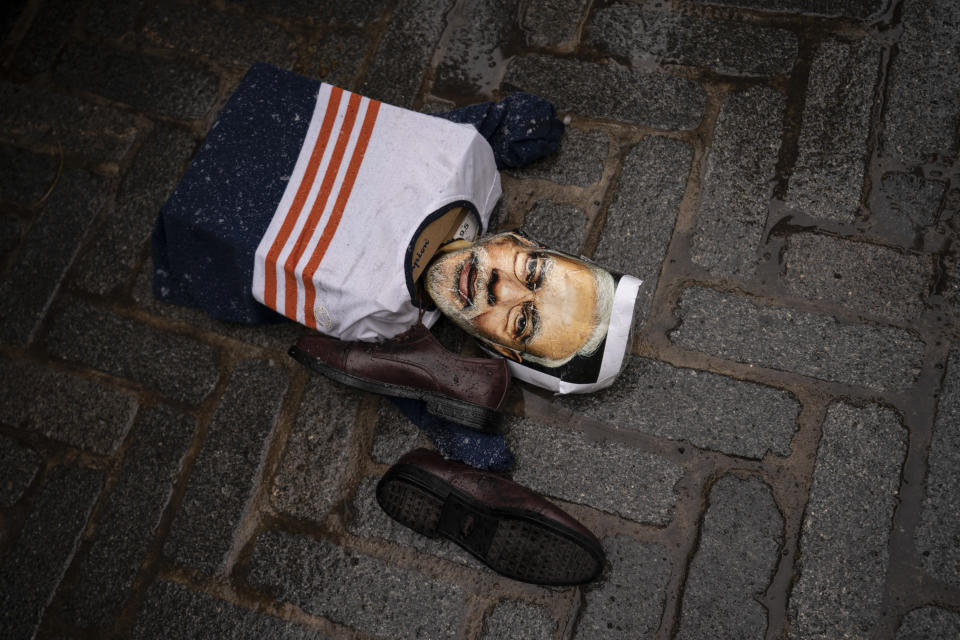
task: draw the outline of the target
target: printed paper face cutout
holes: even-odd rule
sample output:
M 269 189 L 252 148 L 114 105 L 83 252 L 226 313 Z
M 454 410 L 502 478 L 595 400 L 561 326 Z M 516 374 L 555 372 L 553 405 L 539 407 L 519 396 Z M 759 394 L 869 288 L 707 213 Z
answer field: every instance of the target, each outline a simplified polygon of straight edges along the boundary
M 498 353 L 516 361 L 531 362 L 547 368 L 557 368 L 577 357 L 587 357 L 596 352 L 606 336 L 614 292 L 614 280 L 610 273 L 597 266 L 560 252 L 550 250 L 516 233 L 508 232 L 489 237 L 467 248 L 442 256 L 430 268 L 427 274 L 427 290 L 439 309 L 465 330 L 481 340 Z

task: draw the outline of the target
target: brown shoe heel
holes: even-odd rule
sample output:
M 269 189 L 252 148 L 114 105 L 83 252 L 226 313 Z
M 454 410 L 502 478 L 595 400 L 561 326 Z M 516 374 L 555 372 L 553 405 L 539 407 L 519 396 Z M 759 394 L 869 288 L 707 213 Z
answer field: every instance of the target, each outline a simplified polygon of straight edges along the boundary
M 585 583 L 599 577 L 605 563 L 603 550 L 597 542 L 540 514 L 525 510 L 491 506 L 468 495 L 439 478 L 414 466 L 397 464 L 388 471 L 377 485 L 377 501 L 386 513 L 405 526 L 430 537 L 444 537 L 458 544 L 498 573 L 512 579 L 536 584 L 561 586 Z
M 365 391 L 388 396 L 408 398 L 425 401 L 427 413 L 451 421 L 485 433 L 499 434 L 503 419 L 501 413 L 493 409 L 427 390 L 370 380 L 355 376 L 329 365 L 295 345 L 289 348 L 288 354 L 303 365 L 342 384 Z

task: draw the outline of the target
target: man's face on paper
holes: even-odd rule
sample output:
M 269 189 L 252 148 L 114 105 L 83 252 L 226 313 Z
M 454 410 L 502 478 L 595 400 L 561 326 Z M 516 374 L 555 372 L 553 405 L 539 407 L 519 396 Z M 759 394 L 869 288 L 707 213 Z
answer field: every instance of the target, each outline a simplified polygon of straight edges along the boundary
M 427 290 L 440 310 L 468 332 L 483 340 L 502 354 L 519 359 L 530 356 L 552 363 L 562 363 L 596 341 L 598 329 L 605 333 L 610 307 L 602 304 L 604 296 L 612 296 L 612 282 L 607 272 L 566 255 L 550 251 L 514 233 L 505 233 L 490 237 L 469 247 L 441 256 L 432 264 L 427 273 Z

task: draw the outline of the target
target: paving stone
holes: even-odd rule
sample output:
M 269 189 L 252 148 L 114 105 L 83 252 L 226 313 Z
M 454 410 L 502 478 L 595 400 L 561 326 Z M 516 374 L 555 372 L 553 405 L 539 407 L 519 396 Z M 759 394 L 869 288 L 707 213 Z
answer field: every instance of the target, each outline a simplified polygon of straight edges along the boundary
M 798 571 L 799 577 L 789 598 L 790 638 L 873 637 L 873 629 L 881 617 L 888 558 L 889 531 L 897 501 L 901 469 L 906 452 L 906 432 L 895 413 L 876 404 L 860 408 L 841 402 L 828 408 L 817 453 L 812 484 L 801 531 Z
M 788 392 L 699 370 L 678 368 L 653 359 L 631 356 L 620 376 L 611 387 L 597 393 L 559 397 L 556 401 L 576 413 L 596 418 L 621 429 L 641 431 L 658 437 L 688 441 L 698 447 L 750 458 L 762 458 L 767 451 L 784 456 L 791 454 L 790 441 L 796 430 L 800 406 L 795 396 Z
M 313 374 L 310 380 L 302 402 L 279 469 L 272 488 L 271 501 L 276 508 L 287 513 L 319 522 L 325 518 L 332 506 L 342 498 L 341 483 L 351 467 L 352 442 L 356 437 L 357 412 L 363 395 L 356 391 L 335 383 L 318 374 Z
M 328 636 L 261 612 L 247 609 L 171 582 L 158 582 L 151 586 L 147 593 L 143 608 L 133 632 L 133 638 L 139 640 L 179 638 L 229 638 L 237 640 L 295 640 L 320 639 Z
M 924 348 L 923 342 L 906 331 L 889 327 L 841 323 L 830 316 L 791 310 L 787 308 L 758 306 L 747 300 L 707 289 L 691 288 L 683 293 L 680 302 L 681 326 L 670 333 L 670 340 L 681 347 L 700 351 L 718 357 L 801 374 L 825 380 L 859 385 L 878 390 L 904 390 L 913 385 L 920 370 Z
M 778 91 L 764 87 L 756 87 L 729 96 L 722 106 L 706 162 L 695 232 L 691 249 L 691 259 L 715 275 L 749 278 L 753 275 L 765 225 L 779 151 L 785 98 Z
M 22 243 L 18 259 L 0 283 L 0 342 L 8 344 L 23 344 L 31 341 L 61 283 L 61 279 L 73 260 L 84 234 L 104 202 L 107 187 L 102 180 L 84 171 L 71 170 L 62 174 L 39 216 L 28 232 Z
M 430 65 L 434 51 L 444 30 L 446 15 L 452 5 L 451 0 L 408 0 L 395 10 L 380 41 L 374 60 L 361 91 L 365 95 L 397 106 L 410 107 L 418 96 L 426 71 Z
M 443 95 L 489 96 L 497 87 L 506 58 L 504 50 L 511 36 L 511 29 L 521 0 L 476 0 L 469 3 L 463 3 L 457 14 L 436 73 L 433 92 Z
M 935 224 L 941 202 L 944 198 L 945 186 L 942 182 L 925 179 L 910 173 L 892 172 L 882 175 L 879 187 L 873 189 L 870 195 L 870 209 L 875 228 L 879 227 L 889 235 L 899 237 L 901 244 L 911 245 L 913 239 L 922 235 L 925 229 Z
M 126 451 L 117 481 L 97 522 L 97 535 L 87 555 L 78 563 L 78 581 L 67 595 L 63 607 L 63 615 L 83 626 L 108 626 L 119 615 L 158 527 L 182 467 L 182 459 L 190 445 L 196 426 L 196 420 L 161 405 L 144 411 L 133 431 L 133 442 Z
M 0 81 L 0 135 L 28 144 L 37 144 L 56 149 L 58 143 L 66 155 L 80 156 L 94 163 L 118 163 L 124 158 L 137 136 L 136 120 L 132 115 L 111 107 L 89 103 L 80 99 L 22 85 Z M 53 179 L 57 168 L 56 157 L 46 162 L 53 167 L 31 178 L 41 184 L 46 183 L 39 195 L 26 201 L 31 202 L 42 196 Z M 51 174 L 45 181 L 45 173 Z
M 960 488 L 960 347 L 955 346 L 951 353 L 940 393 L 932 440 L 928 456 L 928 467 L 925 496 L 922 505 L 921 521 L 917 531 L 916 544 L 924 570 L 941 581 L 960 587 L 960 515 L 956 508 L 956 497 Z
M 111 0 L 93 0 L 87 10 L 84 25 L 87 30 L 98 35 L 110 38 L 119 39 L 133 30 L 137 19 L 145 4 L 145 0 L 128 0 L 121 3 L 117 3 Z
M 419 429 L 388 400 L 384 397 L 379 404 L 378 414 L 370 456 L 373 461 L 382 464 L 393 464 L 404 454 L 423 444 L 424 437 Z
M 403 548 L 413 548 L 422 553 L 475 569 L 486 571 L 485 566 L 456 544 L 441 538 L 432 538 L 419 534 L 388 516 L 376 501 L 375 490 L 380 477 L 371 477 L 363 480 L 359 485 L 351 505 L 346 527 L 350 534 L 362 538 L 384 540 L 392 542 Z
M 288 69 L 296 60 L 295 42 L 293 37 L 278 24 L 258 18 L 222 12 L 202 6 L 191 7 L 180 4 L 164 3 L 155 7 L 147 19 L 144 28 L 144 34 L 148 41 L 159 46 L 206 56 L 225 64 L 248 67 L 255 62 L 265 62 Z
M 504 638 L 522 638 L 532 640 L 538 639 L 549 640 L 553 638 L 557 622 L 551 618 L 548 611 L 542 607 L 511 600 L 505 600 L 497 603 L 493 612 L 484 618 L 481 640 L 498 640 Z
M 45 610 L 73 555 L 81 532 L 102 484 L 102 472 L 88 469 L 72 467 L 57 467 L 48 473 L 27 517 L 20 535 L 9 550 L 0 569 L 0 635 L 7 638 L 32 638 Z
M 452 638 L 457 634 L 466 596 L 458 586 L 433 580 L 419 574 L 334 545 L 327 541 L 319 541 L 280 532 L 268 531 L 260 535 L 250 563 L 250 581 L 254 586 L 265 589 L 280 601 L 292 603 L 309 614 L 321 616 L 369 634 L 384 637 Z
M 531 238 L 552 249 L 564 251 L 573 255 L 581 255 L 581 249 L 584 241 L 586 228 L 586 217 L 582 209 L 570 204 L 554 202 L 550 200 L 541 200 L 536 202 L 531 210 L 526 214 L 522 230 Z
M 572 41 L 576 35 L 579 21 L 589 6 L 589 0 L 545 0 L 535 3 L 526 3 L 522 11 L 520 24 L 525 34 L 526 43 L 531 46 L 540 47 L 555 47 Z
M 538 492 L 619 515 L 634 521 L 664 526 L 672 519 L 676 498 L 674 487 L 683 473 L 679 466 L 656 455 L 634 450 L 619 442 L 594 439 L 583 433 L 544 426 L 527 419 L 507 418 L 504 432 L 517 461 L 513 480 Z
M 82 303 L 73 303 L 56 317 L 44 343 L 47 350 L 58 357 L 86 365 L 135 382 L 149 389 L 156 389 L 168 397 L 194 404 L 201 402 L 214 388 L 219 376 L 215 363 L 215 352 L 211 347 L 191 338 L 161 331 L 135 321 L 108 313 Z
M 184 120 L 198 119 L 204 116 L 214 103 L 219 87 L 219 78 L 211 72 L 172 61 L 120 51 L 83 43 L 69 45 L 61 55 L 55 71 L 55 79 L 71 88 L 92 92 L 113 100 L 159 115 Z
M 164 547 L 164 553 L 175 561 L 211 574 L 221 569 L 225 556 L 231 547 L 233 535 L 259 480 L 261 468 L 287 386 L 287 371 L 271 360 L 246 360 L 235 366 L 228 386 L 212 419 L 190 477 L 187 488 Z
M 693 149 L 685 142 L 652 136 L 644 139 L 629 151 L 625 159 L 614 199 L 608 208 L 599 244 L 593 256 L 598 263 L 608 268 L 638 277 L 644 281 L 639 291 L 635 322 L 641 327 L 649 315 L 661 268 L 673 231 L 679 206 L 684 194 L 693 156 Z
M 34 431 L 71 445 L 103 455 L 113 453 L 123 440 L 131 425 L 137 408 L 137 402 L 132 394 L 83 378 L 19 361 L 0 358 L 0 378 L 5 382 L 0 388 L 0 414 L 4 423 L 12 427 Z
M 874 87 L 879 67 L 881 51 L 879 46 L 869 41 L 863 41 L 854 46 L 828 40 L 817 50 L 809 76 L 796 159 L 785 199 L 788 205 L 813 217 L 844 222 L 853 222 L 858 215 L 863 187 L 871 113 L 874 101 Z
M 882 153 L 908 165 L 926 162 L 931 154 L 957 155 L 956 104 L 960 103 L 960 31 L 955 27 L 960 21 L 960 4 L 949 0 L 914 0 L 903 5 L 903 31 L 890 67 L 882 130 Z
M 370 43 L 367 39 L 358 35 L 331 31 L 324 33 L 319 42 L 314 43 L 315 48 L 307 75 L 324 81 L 347 90 L 355 91 L 359 88 L 355 82 L 367 52 Z
M 952 273 L 949 279 L 948 289 L 945 296 L 947 303 L 955 314 L 960 314 L 960 254 L 956 254 L 952 259 Z
M 507 173 L 518 178 L 532 178 L 546 180 L 564 185 L 587 186 L 597 183 L 601 180 L 609 146 L 609 138 L 604 132 L 596 130 L 584 130 L 566 127 L 557 151 L 553 154 L 522 168 L 508 170 Z
M 911 611 L 906 615 L 897 631 L 896 640 L 928 640 L 934 638 L 955 638 L 960 637 L 960 614 L 935 606 L 928 606 Z
M 22 232 L 23 223 L 19 220 L 11 216 L 0 215 L 0 264 L 7 259 L 16 249 L 20 245 Z
M 641 638 L 653 638 L 660 624 L 665 598 L 665 589 L 673 566 L 666 548 L 659 544 L 639 542 L 625 535 L 606 538 L 603 543 L 607 559 L 607 569 L 598 581 L 585 587 L 585 605 L 574 634 L 575 640 L 618 639 L 626 637 Z
M 23 38 L 14 58 L 14 66 L 19 70 L 29 75 L 34 75 L 48 70 L 55 60 L 56 56 L 67 40 L 72 25 L 77 16 L 80 7 L 73 0 L 48 0 L 41 7 Z
M 41 460 L 33 451 L 8 438 L 0 436 L 0 507 L 10 507 L 18 501 L 32 481 L 40 467 Z M 0 363 L 0 372 L 2 368 L 5 363 Z
M 901 323 L 907 323 L 921 316 L 934 281 L 934 266 L 928 257 L 899 251 L 877 245 L 848 241 L 829 236 L 803 233 L 788 236 L 786 249 L 782 261 L 784 268 L 783 281 L 790 294 L 816 301 L 833 303 L 845 309 L 870 316 L 882 316 Z
M 107 221 L 97 232 L 95 241 L 80 259 L 74 280 L 77 285 L 90 292 L 104 294 L 124 284 L 130 277 L 155 225 L 157 213 L 181 176 L 194 149 L 194 142 L 187 132 L 177 128 L 159 125 L 138 152 L 133 164 L 121 184 L 115 207 Z
M 628 58 L 634 67 L 659 63 L 676 64 L 707 68 L 722 74 L 741 76 L 770 76 L 790 73 L 798 51 L 797 37 L 790 31 L 751 24 L 686 17 L 660 10 L 646 10 L 639 7 L 615 6 L 601 9 L 594 14 L 586 41 L 602 52 Z
M 28 3 L 28 0 L 9 0 L 0 10 L 0 46 L 4 43 L 15 27 Z
M 660 73 L 632 71 L 615 63 L 601 64 L 537 55 L 515 57 L 510 63 L 503 82 L 504 87 L 524 90 L 552 101 L 560 112 L 572 111 L 582 116 L 613 120 L 666 130 L 695 128 L 701 120 L 706 100 L 703 87 L 689 80 Z
M 8 200 L 24 205 L 32 205 L 38 203 L 57 178 L 58 161 L 52 155 L 35 153 L 6 144 L 0 144 L 0 200 Z
M 878 17 L 886 8 L 886 0 L 693 0 L 698 3 L 713 5 L 739 7 L 770 12 L 799 13 L 814 15 L 834 17 L 844 16 L 864 19 L 872 17 Z
M 783 520 L 769 487 L 756 478 L 741 480 L 728 475 L 715 482 L 710 492 L 708 508 L 701 530 L 697 550 L 690 566 L 684 590 L 678 639 L 711 638 L 765 638 L 767 626 L 767 610 L 760 602 L 774 574 L 783 540 Z
M 321 21 L 332 21 L 360 26 L 381 18 L 390 4 L 389 0 L 369 0 L 349 2 L 343 2 L 339 0 L 290 0 L 280 3 L 269 0 L 230 0 L 229 4 L 275 15 L 300 18 L 310 18 Z

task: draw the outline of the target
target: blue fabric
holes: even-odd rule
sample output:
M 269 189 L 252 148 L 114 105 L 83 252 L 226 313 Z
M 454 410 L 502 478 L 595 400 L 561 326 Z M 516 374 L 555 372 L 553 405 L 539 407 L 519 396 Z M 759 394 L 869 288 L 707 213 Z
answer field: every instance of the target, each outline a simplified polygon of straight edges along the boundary
M 215 122 L 198 153 L 167 202 L 162 206 L 152 237 L 154 268 L 153 292 L 158 299 L 183 306 L 198 307 L 217 320 L 250 324 L 281 320 L 282 316 L 255 300 L 252 290 L 255 251 L 279 202 L 294 167 L 313 112 L 319 82 L 264 64 L 256 64 L 249 70 Z
M 554 107 L 549 101 L 527 93 L 517 92 L 497 103 L 491 102 L 472 105 L 441 114 L 436 116 L 455 122 L 472 124 L 491 145 L 498 169 L 522 167 L 556 151 L 564 130 L 564 123 L 558 119 Z
M 515 460 L 502 435 L 485 434 L 439 418 L 427 413 L 424 402 L 411 399 L 389 397 L 394 405 L 426 434 L 438 451 L 446 457 L 463 462 L 476 468 L 495 471 L 506 471 L 513 468 Z

